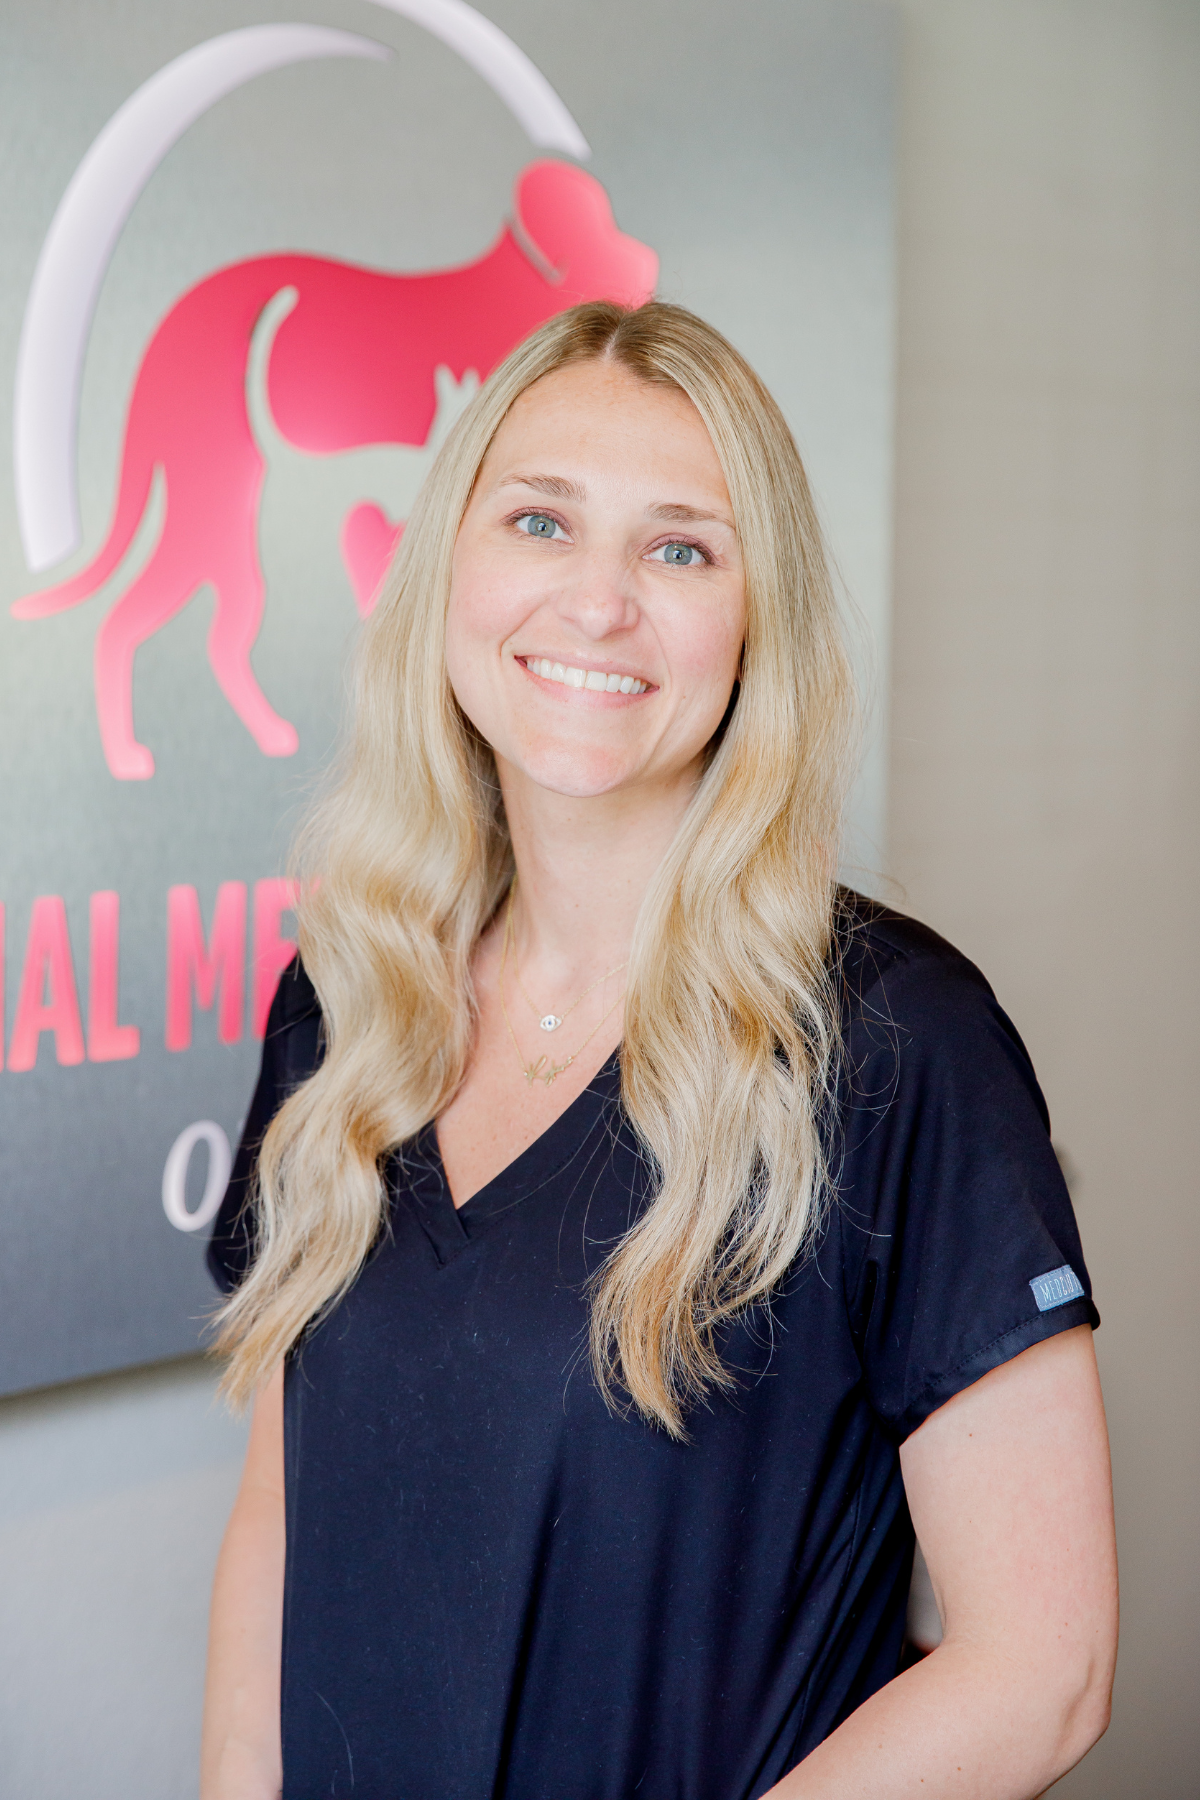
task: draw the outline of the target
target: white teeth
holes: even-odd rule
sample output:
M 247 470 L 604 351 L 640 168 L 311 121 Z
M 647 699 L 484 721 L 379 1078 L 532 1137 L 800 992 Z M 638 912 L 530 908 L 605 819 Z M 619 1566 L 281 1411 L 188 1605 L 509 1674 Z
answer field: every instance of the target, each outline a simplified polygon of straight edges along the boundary
M 638 694 L 644 692 L 649 684 L 631 676 L 567 666 L 546 658 L 528 658 L 527 667 L 542 678 L 575 688 L 599 692 Z

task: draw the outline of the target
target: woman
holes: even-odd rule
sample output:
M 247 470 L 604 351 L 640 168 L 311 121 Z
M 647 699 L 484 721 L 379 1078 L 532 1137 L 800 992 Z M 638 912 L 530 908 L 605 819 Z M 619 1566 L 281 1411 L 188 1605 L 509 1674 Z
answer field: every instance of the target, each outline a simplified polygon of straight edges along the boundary
M 257 1093 L 213 1246 L 233 1394 L 256 1397 L 247 1466 L 215 1582 L 204 1752 L 203 1800 L 351 1794 L 370 1800 L 722 1800 L 1036 1795 L 1104 1730 L 1115 1649 L 1115 1579 L 1105 1434 L 1080 1246 L 1027 1056 L 978 971 L 929 931 L 835 887 L 852 693 L 819 532 L 798 455 L 777 407 L 730 345 L 680 308 L 597 305 L 563 314 L 520 347 L 488 382 L 437 459 L 360 652 L 353 738 L 343 770 L 303 834 L 302 953 L 275 998 Z M 946 1627 L 940 1648 L 898 1675 L 915 1523 Z

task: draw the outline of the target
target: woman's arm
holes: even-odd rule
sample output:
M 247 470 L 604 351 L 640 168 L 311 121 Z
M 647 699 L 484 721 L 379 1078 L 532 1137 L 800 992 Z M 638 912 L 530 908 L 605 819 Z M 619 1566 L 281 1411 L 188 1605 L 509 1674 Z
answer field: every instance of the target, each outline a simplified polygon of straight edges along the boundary
M 243 1477 L 218 1560 L 212 1601 L 201 1757 L 201 1800 L 279 1800 L 282 1783 L 280 1732 L 280 1678 L 285 1542 L 283 1447 L 283 1372 L 280 1368 L 255 1403 Z
M 1107 1434 L 1089 1326 L 1081 1326 L 1032 1347 L 978 1381 L 935 1412 L 901 1449 L 901 1463 L 912 1516 L 928 1565 L 946 1633 L 941 1646 L 862 1705 L 818 1749 L 770 1791 L 775 1800 L 1032 1800 L 1081 1758 L 1107 1727 L 1117 1639 L 1117 1586 Z

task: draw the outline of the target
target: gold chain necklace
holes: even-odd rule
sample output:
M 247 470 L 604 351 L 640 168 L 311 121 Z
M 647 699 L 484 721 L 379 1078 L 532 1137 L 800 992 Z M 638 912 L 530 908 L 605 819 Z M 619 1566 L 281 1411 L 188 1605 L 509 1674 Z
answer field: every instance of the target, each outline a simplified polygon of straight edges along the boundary
M 519 964 L 514 947 L 513 958 L 515 979 L 520 992 L 533 1015 L 537 1018 L 541 1030 L 549 1033 L 557 1030 L 581 1002 L 605 982 L 625 969 L 627 960 L 607 971 L 584 990 L 561 1015 L 549 1012 L 542 1014 L 525 989 L 520 977 Z M 515 878 L 510 891 L 506 920 L 506 935 L 511 929 L 511 922 L 516 883 Z
M 555 1063 L 548 1055 L 543 1055 L 532 1063 L 526 1063 L 508 1013 L 504 993 L 504 977 L 512 935 L 512 913 L 513 891 L 510 890 L 499 975 L 499 993 L 503 1017 L 527 1083 L 530 1087 L 536 1078 L 548 1086 L 572 1065 L 621 1003 L 623 996 L 619 996 L 578 1048 L 561 1063 Z M 606 976 L 584 992 L 590 993 Z

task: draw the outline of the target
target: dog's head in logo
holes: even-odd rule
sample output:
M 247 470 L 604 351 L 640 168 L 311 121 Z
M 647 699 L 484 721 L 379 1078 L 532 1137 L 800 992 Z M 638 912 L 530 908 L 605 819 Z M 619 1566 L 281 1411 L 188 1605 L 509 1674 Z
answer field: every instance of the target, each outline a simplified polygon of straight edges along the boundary
M 115 507 L 105 541 L 82 573 L 15 602 L 17 618 L 41 618 L 87 599 L 119 568 L 143 518 L 157 473 L 164 490 L 165 520 L 150 559 L 110 608 L 97 634 L 95 702 L 107 766 L 121 780 L 153 774 L 153 755 L 133 735 L 132 679 L 135 651 L 207 582 L 216 594 L 208 654 L 221 690 L 264 754 L 284 757 L 297 750 L 296 730 L 269 704 L 249 663 L 266 599 L 258 552 L 258 508 L 265 466 L 247 411 L 246 370 L 254 328 L 278 295 L 293 301 L 271 343 L 265 392 L 275 427 L 295 449 L 322 454 L 369 445 L 425 445 L 435 416 L 437 369 L 483 377 L 535 326 L 580 300 L 605 298 L 636 304 L 653 292 L 658 260 L 649 248 L 618 231 L 601 185 L 576 166 L 541 159 L 517 179 L 512 218 L 478 261 L 452 270 L 402 276 L 300 254 L 257 257 L 217 271 L 185 293 L 160 322 L 141 360 L 128 412 Z M 167 147 L 213 98 L 264 69 L 307 56 L 385 54 L 369 41 L 308 26 L 254 27 L 198 47 L 146 83 L 98 138 L 59 207 L 31 292 L 17 373 L 17 495 L 31 567 L 47 567 L 74 548 L 74 409 L 90 313 L 108 256 L 136 195 Z M 379 0 L 443 35 L 496 87 L 540 146 L 587 155 L 586 144 L 558 98 L 512 43 L 470 8 L 444 0 Z M 362 503 L 343 521 L 342 550 L 361 610 L 367 612 L 403 525 Z M 174 83 L 175 105 L 162 103 Z

